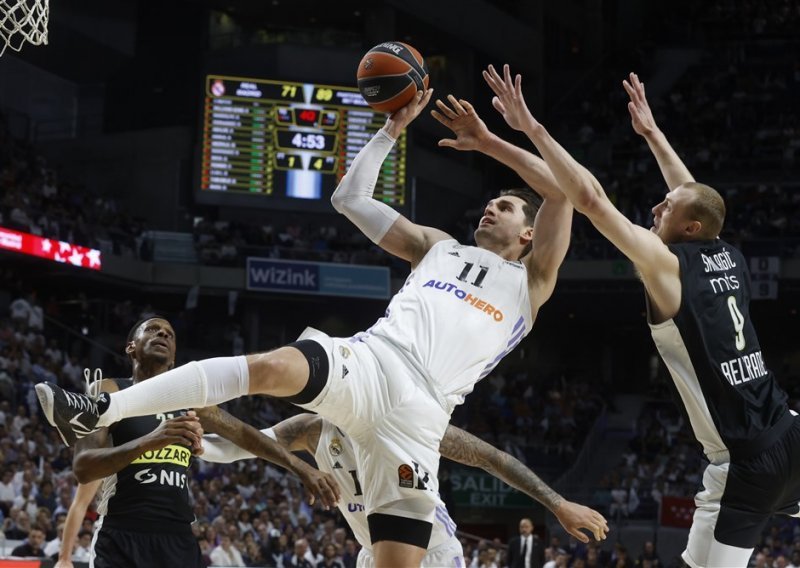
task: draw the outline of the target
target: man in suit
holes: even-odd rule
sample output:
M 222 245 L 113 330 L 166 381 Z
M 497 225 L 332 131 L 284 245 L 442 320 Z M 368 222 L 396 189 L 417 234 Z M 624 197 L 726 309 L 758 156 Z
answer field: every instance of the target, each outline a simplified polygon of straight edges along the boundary
M 538 537 L 533 534 L 534 525 L 529 518 L 524 518 L 520 520 L 519 528 L 520 536 L 510 539 L 508 547 L 508 564 L 509 568 L 541 568 L 543 557 L 541 544 Z

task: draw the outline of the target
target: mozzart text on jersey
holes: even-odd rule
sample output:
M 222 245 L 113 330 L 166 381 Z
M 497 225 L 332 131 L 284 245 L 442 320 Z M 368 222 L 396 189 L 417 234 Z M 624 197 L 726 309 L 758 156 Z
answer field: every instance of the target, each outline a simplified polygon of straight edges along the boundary
M 142 455 L 131 462 L 132 464 L 153 463 L 170 463 L 183 466 L 188 468 L 191 458 L 191 451 L 187 448 L 175 445 L 170 445 L 157 450 L 149 450 L 143 453 Z

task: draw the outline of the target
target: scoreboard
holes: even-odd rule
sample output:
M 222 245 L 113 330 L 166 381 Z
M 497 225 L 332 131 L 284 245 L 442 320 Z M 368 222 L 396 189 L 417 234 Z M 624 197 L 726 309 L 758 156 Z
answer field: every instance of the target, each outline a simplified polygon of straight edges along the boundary
M 355 88 L 304 83 L 214 75 L 207 75 L 205 83 L 205 100 L 203 108 L 200 184 L 201 195 L 215 192 L 264 196 L 266 202 L 291 200 L 300 209 L 310 200 L 328 200 L 358 152 L 385 123 L 386 115 L 370 108 Z M 382 166 L 374 193 L 375 198 L 396 207 L 405 206 L 406 137 L 403 133 Z

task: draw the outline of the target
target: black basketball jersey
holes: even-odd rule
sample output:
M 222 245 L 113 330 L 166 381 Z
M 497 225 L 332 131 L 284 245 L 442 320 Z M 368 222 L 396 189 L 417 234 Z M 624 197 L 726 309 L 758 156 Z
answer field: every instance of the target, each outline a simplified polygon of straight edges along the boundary
M 749 315 L 750 280 L 745 258 L 739 250 L 720 240 L 687 242 L 669 245 L 670 250 L 679 258 L 682 292 L 680 309 L 675 317 L 660 324 L 650 325 L 653 339 L 670 373 L 687 412 L 695 434 L 711 461 L 724 461 L 726 451 L 732 458 L 745 458 L 755 455 L 773 443 L 791 424 L 786 395 L 764 362 L 757 336 Z
M 140 532 L 191 532 L 190 524 L 195 520 L 189 498 L 187 474 L 191 459 L 191 449 L 182 445 L 170 445 L 160 450 L 145 452 L 119 472 L 106 478 L 103 483 L 98 511 L 103 517 L 102 526 L 124 530 L 132 530 Z M 183 410 L 171 413 L 129 418 L 122 420 L 110 428 L 113 446 L 119 446 L 150 433 L 166 420 L 186 413 Z M 133 384 L 133 379 L 114 379 L 121 390 Z

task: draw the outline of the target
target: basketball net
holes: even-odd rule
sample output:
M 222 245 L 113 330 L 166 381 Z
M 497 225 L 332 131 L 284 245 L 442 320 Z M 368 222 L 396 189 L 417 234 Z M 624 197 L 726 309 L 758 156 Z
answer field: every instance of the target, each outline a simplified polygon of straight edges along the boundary
M 0 57 L 8 47 L 18 53 L 26 42 L 35 45 L 47 44 L 47 28 L 49 12 L 49 0 L 0 0 Z

